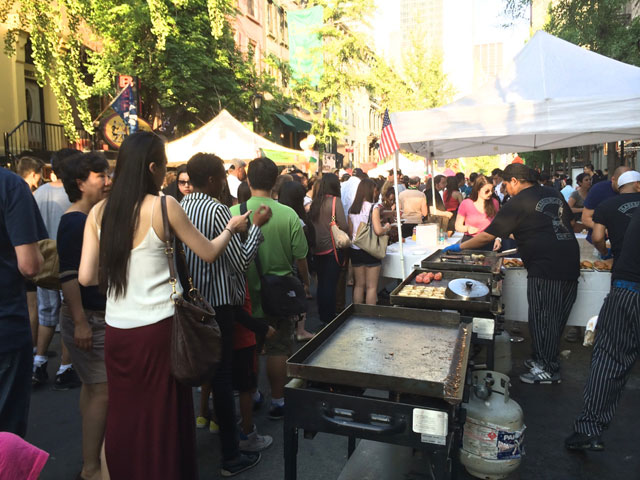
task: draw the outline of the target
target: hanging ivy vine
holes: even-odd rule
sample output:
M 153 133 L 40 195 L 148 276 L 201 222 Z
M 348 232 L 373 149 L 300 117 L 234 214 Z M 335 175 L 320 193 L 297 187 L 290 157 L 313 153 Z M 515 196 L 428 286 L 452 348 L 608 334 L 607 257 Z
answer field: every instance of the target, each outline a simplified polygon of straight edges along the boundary
M 132 10 L 143 11 L 151 25 L 150 31 L 155 40 L 155 50 L 161 52 L 165 50 L 168 38 L 176 34 L 176 23 L 171 9 L 186 8 L 192 0 L 56 0 L 0 0 L 0 22 L 9 26 L 4 41 L 4 50 L 9 55 L 16 55 L 21 33 L 26 33 L 31 41 L 37 81 L 42 86 L 49 84 L 56 98 L 60 119 L 68 138 L 76 139 L 79 125 L 91 134 L 94 128 L 87 100 L 93 95 L 113 94 L 113 77 L 118 73 L 117 68 L 128 62 L 124 58 L 128 52 L 116 51 L 108 44 L 111 31 L 119 29 L 115 22 L 122 22 Z M 232 12 L 231 0 L 206 0 L 211 36 L 215 41 L 223 35 L 225 24 L 225 16 Z M 89 41 L 101 45 L 96 51 L 87 51 L 88 62 L 83 64 L 83 50 Z M 91 74 L 92 80 L 90 85 L 84 72 Z M 136 29 L 139 25 L 131 24 L 125 28 Z M 148 51 L 148 60 L 153 60 L 153 52 Z

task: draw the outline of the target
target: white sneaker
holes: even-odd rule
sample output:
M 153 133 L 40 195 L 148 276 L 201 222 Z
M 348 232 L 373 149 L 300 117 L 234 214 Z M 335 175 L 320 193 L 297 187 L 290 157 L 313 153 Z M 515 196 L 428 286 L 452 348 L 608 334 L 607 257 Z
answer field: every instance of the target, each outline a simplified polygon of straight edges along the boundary
M 239 436 L 239 447 L 240 451 L 245 452 L 259 452 L 269 447 L 273 442 L 273 438 L 268 435 L 258 435 L 256 427 L 254 424 L 253 430 L 250 434 L 246 435 L 240 431 Z

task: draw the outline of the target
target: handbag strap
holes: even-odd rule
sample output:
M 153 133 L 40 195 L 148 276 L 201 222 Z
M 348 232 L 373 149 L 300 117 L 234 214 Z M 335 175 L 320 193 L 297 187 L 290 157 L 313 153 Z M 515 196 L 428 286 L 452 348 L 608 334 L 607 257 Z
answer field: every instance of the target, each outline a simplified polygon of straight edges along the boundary
M 331 221 L 329 230 L 330 236 L 332 243 L 334 256 L 338 265 L 342 267 L 346 264 L 346 257 L 344 262 L 340 262 L 337 252 L 337 250 L 332 230 L 331 225 L 337 225 L 336 222 L 335 214 L 336 196 L 333 196 L 332 207 L 332 214 Z
M 256 251 L 255 262 L 259 278 L 262 279 L 264 275 L 263 274 L 263 273 L 259 256 L 259 248 L 257 252 Z M 248 208 L 247 206 L 247 202 L 243 202 L 240 206 L 240 211 L 241 215 L 243 215 L 247 212 Z M 247 219 L 249 226 L 251 225 L 251 221 L 248 216 Z
M 168 262 L 170 274 L 169 283 L 171 284 L 172 290 L 171 298 L 175 301 L 173 297 L 178 295 L 176 288 L 177 278 L 174 260 L 173 233 L 169 225 L 166 201 L 166 196 L 162 195 L 161 198 L 161 207 L 163 224 L 163 228 L 165 240 L 165 252 Z M 153 228 L 152 224 L 150 228 Z

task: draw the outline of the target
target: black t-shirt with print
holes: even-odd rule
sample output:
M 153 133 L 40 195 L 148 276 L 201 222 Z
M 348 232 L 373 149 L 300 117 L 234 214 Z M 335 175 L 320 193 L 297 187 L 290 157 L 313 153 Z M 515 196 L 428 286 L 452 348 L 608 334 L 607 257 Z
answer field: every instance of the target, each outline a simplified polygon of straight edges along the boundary
M 493 235 L 504 238 L 511 234 L 515 237 L 519 253 L 528 272 L 528 277 L 533 277 L 558 280 L 576 280 L 579 275 L 579 248 L 571 225 L 572 211 L 560 193 L 550 187 L 535 185 L 525 189 L 510 199 L 498 212 L 493 221 L 485 231 Z
M 593 217 L 594 222 L 605 226 L 611 243 L 611 249 L 615 259 L 619 258 L 627 228 L 632 217 L 635 211 L 640 204 L 640 193 L 625 193 L 608 199 L 599 204 L 596 208 Z
M 640 283 L 640 208 L 636 208 L 634 215 L 630 221 L 625 234 L 622 249 L 620 255 L 615 264 L 612 271 L 612 276 L 613 280 L 622 280 Z

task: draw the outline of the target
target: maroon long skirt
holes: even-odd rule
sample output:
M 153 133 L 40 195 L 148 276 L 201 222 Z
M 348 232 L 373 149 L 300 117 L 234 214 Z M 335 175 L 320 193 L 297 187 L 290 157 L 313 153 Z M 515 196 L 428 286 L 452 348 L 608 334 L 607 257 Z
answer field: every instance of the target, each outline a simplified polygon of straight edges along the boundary
M 107 375 L 109 400 L 106 426 L 105 447 L 107 465 L 112 479 L 143 480 L 153 479 L 180 480 L 197 479 L 197 468 L 193 403 L 191 388 L 179 384 L 170 373 L 170 343 L 172 319 L 168 318 L 155 324 L 132 329 L 120 329 L 107 326 L 105 338 L 105 360 Z

